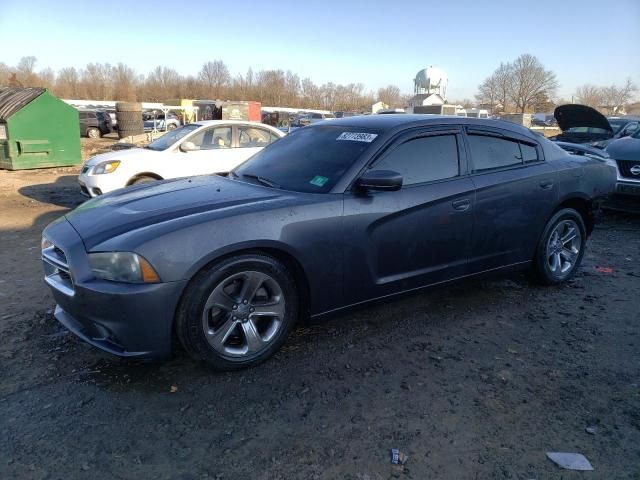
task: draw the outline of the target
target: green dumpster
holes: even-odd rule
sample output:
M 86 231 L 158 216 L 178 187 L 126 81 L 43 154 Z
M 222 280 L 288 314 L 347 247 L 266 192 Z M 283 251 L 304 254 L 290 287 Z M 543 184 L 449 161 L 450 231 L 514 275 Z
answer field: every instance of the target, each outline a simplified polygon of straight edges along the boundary
M 76 109 L 55 97 L 44 88 L 29 88 L 7 87 L 0 89 L 0 168 L 14 170 L 76 165 L 81 163 L 81 150 L 78 113 Z

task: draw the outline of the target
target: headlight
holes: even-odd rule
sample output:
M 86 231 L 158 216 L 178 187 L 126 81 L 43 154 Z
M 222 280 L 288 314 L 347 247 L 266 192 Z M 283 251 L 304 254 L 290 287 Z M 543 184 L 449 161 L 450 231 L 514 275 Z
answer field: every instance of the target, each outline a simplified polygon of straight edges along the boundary
M 109 161 L 103 162 L 95 166 L 93 170 L 93 174 L 106 174 L 114 172 L 117 169 L 121 162 L 116 160 L 114 161 Z
M 41 239 L 41 249 L 44 250 L 54 245 L 50 242 L 47 238 L 43 236 Z
M 129 252 L 102 252 L 88 254 L 90 267 L 94 275 L 98 278 L 117 282 L 136 283 L 155 283 L 160 282 L 160 278 L 151 265 L 142 256 Z

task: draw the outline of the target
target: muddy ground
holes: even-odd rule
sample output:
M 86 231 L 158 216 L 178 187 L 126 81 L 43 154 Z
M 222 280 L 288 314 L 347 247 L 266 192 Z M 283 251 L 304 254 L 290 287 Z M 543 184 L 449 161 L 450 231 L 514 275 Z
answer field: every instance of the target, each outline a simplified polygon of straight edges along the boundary
M 520 276 L 497 280 L 478 280 L 405 298 L 386 305 L 367 308 L 320 325 L 298 329 L 280 353 L 260 367 L 236 373 L 215 373 L 181 355 L 161 365 L 119 360 L 82 343 L 59 326 L 51 314 L 54 304 L 42 280 L 39 247 L 41 229 L 50 221 L 82 201 L 75 184 L 76 168 L 22 172 L 0 172 L 0 478 L 5 479 L 371 479 L 640 479 L 640 217 L 608 215 L 592 236 L 581 270 L 572 282 L 560 287 L 537 287 Z M 562 471 L 544 456 L 547 451 L 582 452 L 592 462 L 595 472 Z M 390 466 L 389 448 L 398 448 L 410 457 L 404 467 Z M 595 426 L 595 435 L 584 431 Z

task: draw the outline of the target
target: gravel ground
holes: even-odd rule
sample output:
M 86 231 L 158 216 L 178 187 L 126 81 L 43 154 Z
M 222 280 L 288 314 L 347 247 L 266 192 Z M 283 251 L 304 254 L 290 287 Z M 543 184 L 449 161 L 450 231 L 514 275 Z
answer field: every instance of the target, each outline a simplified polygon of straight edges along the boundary
M 581 270 L 572 282 L 560 287 L 538 287 L 519 276 L 498 280 L 470 281 L 363 310 L 295 331 L 283 350 L 267 363 L 248 371 L 218 374 L 179 354 L 171 361 L 159 364 L 124 361 L 90 348 L 60 327 L 51 314 L 54 303 L 42 281 L 39 253 L 40 232 L 47 223 L 82 201 L 75 186 L 75 168 L 24 172 L 0 172 L 0 259 L 0 471 L 0 478 L 39 479 L 204 479 L 503 479 L 640 479 L 640 217 L 608 215 L 592 235 Z M 563 471 L 545 457 L 547 451 L 581 452 L 592 462 L 595 472 Z M 404 466 L 390 465 L 389 448 L 398 448 L 410 457 Z M 586 433 L 585 427 L 595 427 L 595 434 Z

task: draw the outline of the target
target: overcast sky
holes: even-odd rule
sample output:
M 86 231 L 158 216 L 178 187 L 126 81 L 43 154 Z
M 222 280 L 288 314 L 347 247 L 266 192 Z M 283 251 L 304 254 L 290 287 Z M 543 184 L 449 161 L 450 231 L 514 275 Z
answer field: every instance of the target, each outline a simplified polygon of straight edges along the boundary
M 67 0 L 0 0 L 0 61 L 14 66 L 22 56 L 32 55 L 38 58 L 37 68 L 51 67 L 55 70 L 65 66 L 83 67 L 90 62 L 125 63 L 144 74 L 157 65 L 167 65 L 184 74 L 196 74 L 205 61 L 222 58 L 233 75 L 252 69 L 289 69 L 316 82 L 361 83 L 373 90 L 388 84 L 398 85 L 404 93 L 412 93 L 415 72 L 430 65 L 443 69 L 449 76 L 449 100 L 471 99 L 479 83 L 503 61 L 512 60 L 522 53 L 534 54 L 557 75 L 560 85 L 559 96 L 569 99 L 577 86 L 587 83 L 599 85 L 620 84 L 628 77 L 640 85 L 640 0 L 618 0 L 611 2 L 580 0 L 411 1 L 407 0 L 363 1 L 303 0 L 253 1 L 116 1 L 94 2 Z

